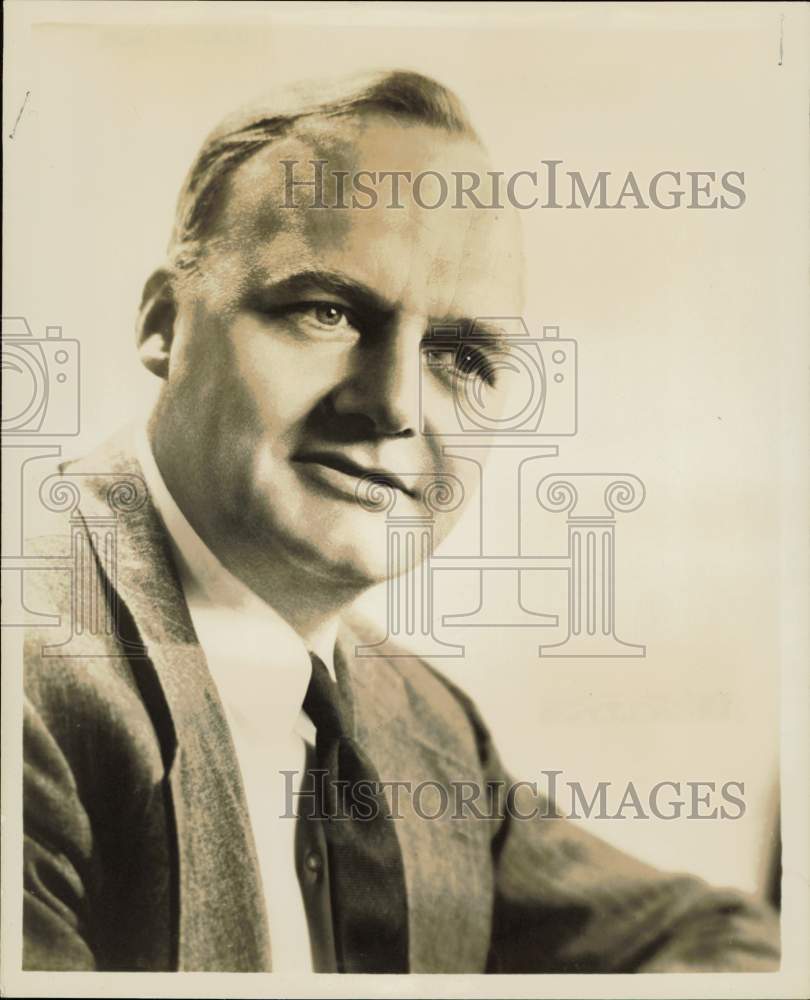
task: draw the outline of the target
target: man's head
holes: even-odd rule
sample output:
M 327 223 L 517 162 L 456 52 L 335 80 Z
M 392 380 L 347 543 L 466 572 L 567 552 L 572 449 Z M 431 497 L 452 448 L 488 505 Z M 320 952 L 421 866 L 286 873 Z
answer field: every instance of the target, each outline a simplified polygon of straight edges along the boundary
M 358 171 L 401 172 L 448 178 L 461 171 L 484 175 L 490 165 L 456 98 L 437 83 L 411 73 L 388 73 L 321 90 L 330 97 L 299 94 L 240 114 L 216 130 L 202 148 L 180 195 L 168 267 L 155 273 L 146 286 L 139 327 L 143 363 L 165 381 L 153 424 L 154 449 L 169 486 L 192 524 L 220 557 L 255 586 L 263 572 L 281 571 L 358 590 L 387 576 L 385 517 L 362 508 L 354 495 L 361 478 L 372 474 L 394 491 L 398 513 L 426 515 L 424 486 L 432 479 L 460 472 L 435 434 L 452 420 L 456 380 L 475 380 L 475 391 L 497 395 L 485 345 L 458 349 L 436 338 L 436 326 L 468 332 L 475 318 L 521 315 L 522 269 L 516 220 L 503 210 L 455 206 L 453 197 L 440 202 L 427 183 L 418 197 L 404 184 L 396 200 L 387 185 L 372 206 L 368 197 L 351 199 Z M 312 180 L 322 170 L 324 198 L 307 186 L 289 187 L 290 177 Z M 438 539 L 448 533 L 459 509 L 435 522 Z

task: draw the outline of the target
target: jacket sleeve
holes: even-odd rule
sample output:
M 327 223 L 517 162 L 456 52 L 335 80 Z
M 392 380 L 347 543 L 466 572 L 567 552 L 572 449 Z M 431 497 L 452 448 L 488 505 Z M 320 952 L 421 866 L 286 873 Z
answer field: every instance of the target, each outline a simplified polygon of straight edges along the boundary
M 502 802 L 502 818 L 491 841 L 495 888 L 489 971 L 515 973 L 571 973 L 773 971 L 779 968 L 779 917 L 769 904 L 734 890 L 715 889 L 695 876 L 662 873 L 603 842 L 573 822 L 555 815 L 547 800 L 526 786 L 515 785 L 503 768 L 486 729 L 470 699 L 456 689 L 475 732 L 485 780 L 508 791 Z
M 88 882 L 92 879 L 93 845 L 90 821 L 80 801 L 69 765 L 36 709 L 26 698 L 24 709 L 24 785 L 23 968 L 29 970 L 94 970 L 96 963 L 88 938 Z
M 496 885 L 489 971 L 512 972 L 595 972 L 772 971 L 779 968 L 779 919 L 769 906 L 737 891 L 715 889 L 693 876 L 664 874 L 601 841 L 572 822 L 559 817 L 546 818 L 549 804 L 538 795 L 516 796 L 510 804 L 492 847 Z

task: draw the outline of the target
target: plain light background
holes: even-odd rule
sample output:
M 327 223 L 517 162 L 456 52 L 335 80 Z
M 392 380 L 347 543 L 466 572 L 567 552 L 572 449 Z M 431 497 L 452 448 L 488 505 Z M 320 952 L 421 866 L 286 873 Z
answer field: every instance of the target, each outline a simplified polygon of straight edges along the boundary
M 801 278 L 798 258 L 779 251 L 803 223 L 796 205 L 806 165 L 785 156 L 792 128 L 801 127 L 791 16 L 784 7 L 708 8 L 592 7 L 506 7 L 502 14 L 474 5 L 465 13 L 393 5 L 384 22 L 377 4 L 254 8 L 250 24 L 229 23 L 227 6 L 142 5 L 130 24 L 94 24 L 93 4 L 84 6 L 74 24 L 44 23 L 31 28 L 29 58 L 7 99 L 11 125 L 27 89 L 31 93 L 5 157 L 16 179 L 9 209 L 14 254 L 6 265 L 4 315 L 25 315 L 37 335 L 54 323 L 82 344 L 82 435 L 65 451 L 85 451 L 147 408 L 156 386 L 134 354 L 134 318 L 143 282 L 162 259 L 179 184 L 203 137 L 224 113 L 263 91 L 298 78 L 370 67 L 405 67 L 427 73 L 456 89 L 489 144 L 497 170 L 538 169 L 540 159 L 558 159 L 587 177 L 602 169 L 647 179 L 659 170 L 744 170 L 747 202 L 739 211 L 525 211 L 523 217 L 531 296 L 525 318 L 534 331 L 553 323 L 579 344 L 580 433 L 537 471 L 632 471 L 647 485 L 646 504 L 619 522 L 617 616 L 620 637 L 648 645 L 646 659 L 538 660 L 541 630 L 440 630 L 442 638 L 468 646 L 464 659 L 437 661 L 477 702 L 515 776 L 534 780 L 547 768 L 591 788 L 598 780 L 648 789 L 658 781 L 744 781 L 747 812 L 739 821 L 590 821 L 593 832 L 665 868 L 695 871 L 714 882 L 755 890 L 762 885 L 778 784 L 782 553 L 792 527 L 782 522 L 779 489 L 785 465 L 780 379 L 796 330 L 789 298 Z M 564 518 L 534 510 L 524 525 L 534 554 L 563 552 Z M 476 606 L 475 580 L 450 572 L 438 584 L 436 617 Z M 533 607 L 559 613 L 553 581 L 539 578 L 530 588 Z M 506 494 L 488 500 L 487 517 L 507 522 Z M 381 615 L 382 594 L 366 600 L 370 614 Z

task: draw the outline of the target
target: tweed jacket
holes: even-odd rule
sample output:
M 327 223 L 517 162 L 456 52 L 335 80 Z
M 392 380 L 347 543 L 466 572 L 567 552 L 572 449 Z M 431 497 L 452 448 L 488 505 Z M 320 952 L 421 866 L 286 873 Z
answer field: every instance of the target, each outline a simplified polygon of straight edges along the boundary
M 24 862 L 24 968 L 40 970 L 272 970 L 272 956 L 257 860 L 237 759 L 220 701 L 191 622 L 162 524 L 149 499 L 126 434 L 62 471 L 81 497 L 63 531 L 36 543 L 41 558 L 88 551 L 73 571 L 32 571 L 27 606 L 61 626 L 29 628 L 25 653 Z M 580 972 L 770 970 L 778 966 L 778 926 L 774 912 L 737 892 L 714 890 L 695 877 L 662 874 L 608 846 L 564 819 L 422 819 L 406 806 L 396 822 L 406 881 L 411 972 Z M 480 717 L 467 697 L 415 657 L 364 659 L 350 655 L 357 637 L 347 632 L 339 640 L 351 682 L 356 733 L 382 776 L 420 782 L 508 782 Z M 78 576 L 88 579 L 96 599 L 76 599 Z M 111 502 L 117 498 L 114 541 L 109 534 Z

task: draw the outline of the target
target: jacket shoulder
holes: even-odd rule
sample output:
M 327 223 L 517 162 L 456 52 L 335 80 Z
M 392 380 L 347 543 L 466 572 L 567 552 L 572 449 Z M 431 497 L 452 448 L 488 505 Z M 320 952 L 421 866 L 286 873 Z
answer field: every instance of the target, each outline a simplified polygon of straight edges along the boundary
M 105 761 L 123 765 L 122 753 L 128 758 L 127 772 L 134 766 L 154 781 L 161 769 L 160 745 L 143 694 L 152 668 L 135 636 L 125 635 L 112 593 L 94 562 L 84 567 L 85 580 L 82 595 L 93 594 L 93 600 L 79 600 L 74 592 L 75 574 L 63 566 L 65 539 L 57 535 L 33 539 L 27 551 L 41 559 L 44 567 L 25 571 L 24 600 L 32 620 L 25 630 L 23 649 L 23 691 L 30 708 L 70 764 L 80 772 L 89 767 L 94 770 Z

